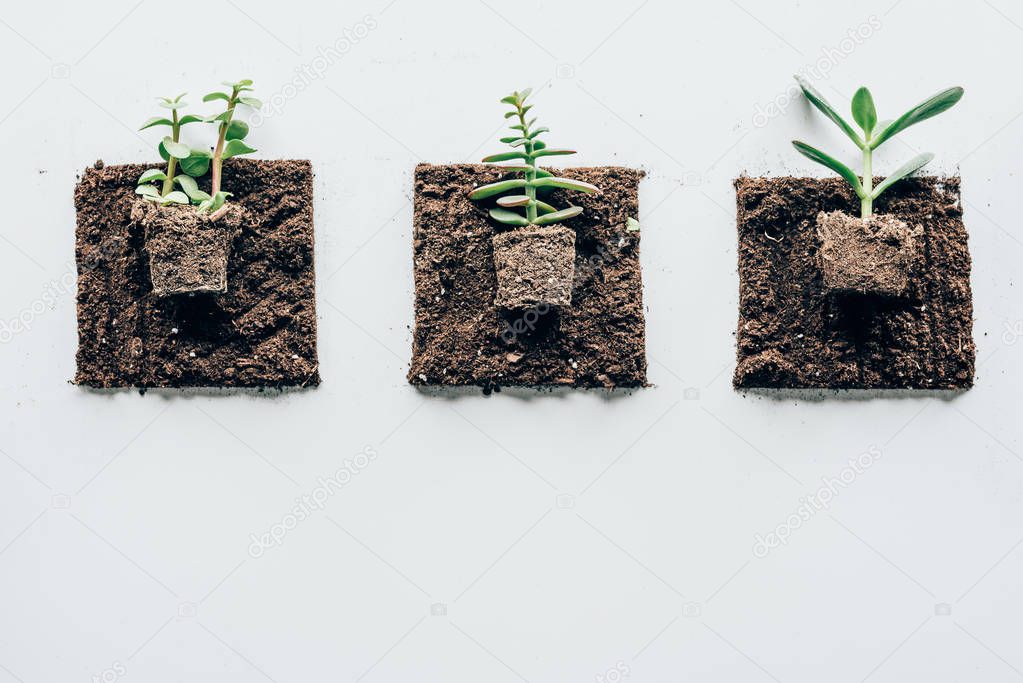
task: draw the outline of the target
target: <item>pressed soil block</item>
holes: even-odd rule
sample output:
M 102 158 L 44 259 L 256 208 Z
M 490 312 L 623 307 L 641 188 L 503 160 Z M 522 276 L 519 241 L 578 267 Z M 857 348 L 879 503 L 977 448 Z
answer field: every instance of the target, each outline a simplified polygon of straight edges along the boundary
M 733 382 L 739 388 L 964 389 L 973 385 L 976 353 L 972 333 L 971 261 L 962 214 L 959 178 L 920 177 L 903 180 L 891 187 L 875 204 L 875 212 L 908 225 L 918 244 L 917 270 L 911 267 L 907 283 L 899 297 L 829 291 L 821 250 L 834 247 L 818 231 L 818 214 L 840 211 L 855 215 L 860 203 L 846 183 L 840 178 L 740 178 L 736 181 L 740 304 L 737 338 L 737 366 Z M 882 270 L 888 266 L 874 262 L 870 267 Z M 878 250 L 876 258 L 891 252 Z M 907 254 L 901 246 L 894 253 Z
M 145 207 L 137 209 L 136 181 L 142 172 L 159 164 L 105 166 L 100 162 L 86 170 L 76 188 L 79 342 L 75 383 L 93 387 L 271 387 L 318 385 L 313 248 L 312 169 L 308 161 L 291 160 L 271 161 L 231 159 L 224 163 L 224 187 L 235 194 L 229 200 L 240 213 L 222 218 L 233 237 L 230 245 L 225 292 L 160 296 L 154 291 L 149 260 L 154 241 L 146 249 Z M 161 212 L 167 207 L 150 207 Z
M 818 254 L 825 288 L 828 292 L 843 294 L 863 294 L 897 298 L 907 295 L 911 278 L 919 271 L 923 256 L 921 248 L 923 230 L 922 226 L 911 227 L 897 218 L 887 215 L 875 215 L 866 220 L 838 211 L 818 214 L 817 222 L 820 245 Z
M 132 209 L 131 218 L 142 226 L 146 250 L 149 256 L 150 277 L 156 296 L 202 293 L 224 293 L 227 289 L 227 265 L 232 241 L 240 226 L 242 209 L 232 204 L 227 205 L 224 214 L 215 221 L 211 221 L 208 214 L 199 214 L 194 207 L 176 205 L 164 206 L 139 198 Z
M 570 307 L 539 305 L 511 312 L 495 304 L 498 291 L 494 253 L 494 237 L 508 230 L 488 218 L 487 204 L 470 201 L 467 195 L 474 187 L 502 179 L 501 171 L 484 165 L 418 165 L 415 172 L 413 253 L 415 284 L 415 329 L 409 382 L 415 385 L 480 386 L 486 389 L 503 386 L 636 387 L 646 386 L 645 328 L 639 255 L 640 233 L 627 230 L 627 218 L 638 218 L 638 187 L 644 172 L 620 167 L 558 169 L 559 175 L 592 183 L 602 189 L 601 194 L 555 191 L 548 200 L 556 206 L 583 206 L 583 213 L 561 225 L 575 233 L 574 281 Z
M 492 237 L 497 284 L 496 306 L 510 310 L 523 310 L 533 306 L 567 306 L 571 304 L 575 262 L 575 232 L 561 225 L 535 228 L 516 228 L 498 233 Z

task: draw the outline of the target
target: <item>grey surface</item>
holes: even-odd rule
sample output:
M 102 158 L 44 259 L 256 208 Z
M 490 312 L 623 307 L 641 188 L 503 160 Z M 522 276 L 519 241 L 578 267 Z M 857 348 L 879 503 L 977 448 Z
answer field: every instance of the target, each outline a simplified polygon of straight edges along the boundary
M 623 2 L 615 5 L 574 2 L 214 2 L 177 17 L 180 34 L 160 27 L 167 5 L 129 0 L 97 6 L 70 2 L 5 4 L 0 11 L 0 56 L 7 65 L 0 101 L 0 178 L 6 199 L 0 237 L 0 587 L 0 683 L 89 680 L 190 681 L 613 681 L 625 669 L 631 681 L 1014 681 L 1023 676 L 1023 463 L 1018 401 L 1023 325 L 1017 282 L 1023 259 L 1018 212 L 1023 93 L 1011 80 L 1022 53 L 1023 11 L 1012 2 Z M 72 188 L 77 172 L 98 157 L 112 163 L 155 159 L 156 132 L 134 129 L 157 111 L 152 98 L 189 90 L 192 103 L 221 80 L 251 77 L 268 103 L 293 78 L 307 83 L 250 135 L 261 156 L 314 159 L 322 388 L 280 395 L 204 392 L 97 393 L 71 387 L 75 345 Z M 885 146 L 874 166 L 882 174 L 918 151 L 936 151 L 935 172 L 961 170 L 973 258 L 979 361 L 977 388 L 964 395 L 735 394 L 730 388 L 737 287 L 732 179 L 740 173 L 818 173 L 788 145 L 797 136 L 853 162 L 849 141 L 795 98 L 775 117 L 764 108 L 789 91 L 790 74 L 823 60 L 831 69 L 817 86 L 841 106 L 867 80 L 886 119 L 946 85 L 967 86 L 962 105 Z M 412 322 L 411 175 L 415 162 L 471 161 L 497 149 L 501 95 L 527 85 L 542 86 L 536 109 L 555 144 L 583 150 L 571 163 L 642 165 L 643 259 L 652 389 L 631 394 L 418 392 L 405 384 Z M 341 466 L 368 447 L 376 454 L 317 510 L 257 558 L 249 546 Z M 863 453 L 870 465 L 766 556 L 755 546 Z M 348 29 L 350 50 L 321 56 Z M 857 45 L 847 34 L 865 25 L 872 35 Z M 211 41 L 222 30 L 239 38 Z

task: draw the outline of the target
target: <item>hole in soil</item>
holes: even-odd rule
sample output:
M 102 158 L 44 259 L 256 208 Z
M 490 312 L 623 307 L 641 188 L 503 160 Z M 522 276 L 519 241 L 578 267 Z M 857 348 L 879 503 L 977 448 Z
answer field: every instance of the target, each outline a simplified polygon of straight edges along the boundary
M 501 338 L 510 349 L 517 345 L 524 346 L 535 346 L 554 340 L 560 332 L 560 316 L 557 308 L 545 305 L 540 305 L 524 310 L 511 311 L 499 309 L 499 315 L 502 321 Z
M 216 296 L 205 294 L 173 296 L 167 299 L 170 316 L 177 323 L 183 335 L 193 339 L 213 341 L 227 339 L 234 333 L 231 315 L 222 308 Z

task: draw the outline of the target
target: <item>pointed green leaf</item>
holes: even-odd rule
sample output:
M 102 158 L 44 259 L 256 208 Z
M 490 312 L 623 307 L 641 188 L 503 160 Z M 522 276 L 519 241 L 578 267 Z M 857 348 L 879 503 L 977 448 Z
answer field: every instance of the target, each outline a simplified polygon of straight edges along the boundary
M 159 199 L 161 196 L 159 190 L 154 185 L 148 184 L 143 184 L 136 187 L 135 192 L 137 194 L 149 198 Z
M 837 112 L 827 101 L 810 83 L 800 76 L 796 75 L 795 79 L 806 97 L 814 106 L 829 118 L 853 140 L 856 145 L 862 149 L 865 144 L 861 137 L 855 131 Z
M 179 142 L 175 142 L 169 135 L 163 139 L 162 144 L 165 150 L 173 157 L 179 159 L 187 159 L 191 153 L 191 150 L 188 145 Z
M 211 160 L 211 154 L 204 150 L 193 150 L 188 158 L 181 160 L 180 165 L 183 172 L 194 178 L 201 177 L 206 174 L 209 168 Z
M 154 126 L 161 125 L 172 126 L 173 124 L 172 120 L 162 117 L 152 117 L 142 124 L 139 130 L 144 130 Z
M 243 121 L 233 120 L 228 125 L 226 133 L 226 140 L 242 140 L 249 134 L 249 125 Z
M 507 225 L 518 226 L 528 226 L 529 222 L 526 218 L 512 211 L 501 208 L 492 208 L 489 212 L 490 216 L 497 221 Z
M 204 122 L 204 117 L 199 116 L 190 114 L 184 116 L 179 119 L 179 125 L 185 125 L 191 123 L 200 122 Z
M 550 129 L 546 127 L 541 127 L 532 132 L 528 137 L 531 139 L 535 138 L 539 135 L 545 133 L 550 132 Z
M 228 141 L 225 146 L 222 156 L 223 159 L 231 158 L 238 155 L 252 153 L 257 151 L 256 149 L 252 148 L 240 139 L 234 139 Z
M 507 119 L 514 117 L 518 115 L 518 111 L 511 111 L 513 112 L 508 112 L 504 114 L 504 118 Z
M 262 101 L 256 98 L 252 97 L 240 97 L 238 101 L 254 109 L 260 109 L 263 105 Z
M 530 202 L 530 198 L 525 195 L 512 195 L 508 196 L 502 197 L 497 200 L 497 205 L 507 208 L 512 208 L 526 205 Z
M 524 152 L 518 151 L 510 152 L 501 153 L 485 157 L 482 161 L 485 163 L 489 163 L 512 160 L 513 159 L 529 159 L 528 155 Z
M 558 177 L 544 177 L 533 181 L 532 186 L 540 188 L 548 187 L 580 191 L 588 194 L 600 192 L 599 188 L 589 183 L 573 179 Z
M 518 99 L 515 94 L 506 96 L 501 99 L 500 102 L 515 106 L 518 104 Z
M 540 200 L 537 200 L 536 202 L 538 213 L 542 215 L 545 214 L 557 212 L 557 208 L 547 203 Z
M 528 182 L 524 179 L 511 179 L 480 186 L 469 193 L 469 199 L 476 201 L 490 197 L 511 190 L 525 187 Z
M 923 102 L 913 108 L 882 131 L 876 139 L 872 141 L 871 148 L 875 149 L 892 137 L 911 126 L 944 112 L 960 101 L 964 93 L 963 87 L 954 87 L 943 91 Z
M 161 169 L 149 169 L 144 172 L 137 181 L 137 184 L 150 183 L 156 181 L 166 180 L 167 176 Z
M 865 195 L 860 179 L 850 168 L 839 161 L 805 143 L 798 141 L 793 141 L 793 144 L 799 152 L 808 158 L 831 169 L 843 177 L 852 187 L 858 196 L 863 198 Z
M 190 204 L 190 201 L 187 195 L 179 191 L 172 191 L 162 198 L 162 204 L 166 205 L 171 204 Z
M 507 137 L 502 137 L 499 141 L 506 144 L 513 142 L 521 138 L 519 137 L 521 136 L 511 136 Z
M 934 159 L 934 154 L 930 153 L 925 153 L 916 157 L 895 171 L 876 187 L 872 194 L 874 200 L 878 197 L 893 184 L 915 172 Z
M 576 154 L 577 152 L 573 150 L 561 149 L 548 149 L 544 148 L 534 151 L 533 156 L 534 158 L 538 158 L 550 156 L 559 156 Z
M 535 225 L 547 225 L 563 221 L 583 213 L 583 207 L 574 206 L 555 212 L 546 214 L 539 216 L 534 222 Z
M 203 102 L 209 102 L 220 99 L 225 101 L 230 102 L 230 97 L 228 94 L 221 92 L 211 92 L 203 97 Z
M 877 114 L 873 98 L 869 90 L 865 87 L 862 87 L 857 90 L 852 99 L 851 108 L 853 119 L 861 128 L 868 137 L 876 126 L 877 120 Z

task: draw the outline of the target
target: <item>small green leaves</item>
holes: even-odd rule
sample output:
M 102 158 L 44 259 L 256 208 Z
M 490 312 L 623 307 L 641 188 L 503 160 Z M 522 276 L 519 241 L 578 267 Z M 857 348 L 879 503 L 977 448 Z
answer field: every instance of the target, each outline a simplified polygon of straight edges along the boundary
M 211 154 L 204 150 L 193 150 L 188 158 L 181 160 L 180 164 L 183 172 L 195 178 L 201 177 L 206 174 L 209 168 L 211 159 Z
M 547 225 L 563 221 L 576 216 L 583 212 L 583 207 L 574 206 L 558 211 L 538 216 L 532 224 L 539 225 Z
M 191 203 L 187 195 L 179 191 L 173 191 L 162 197 L 161 204 L 165 205 L 174 204 L 182 204 L 187 205 Z
M 203 201 L 198 205 L 197 210 L 200 212 L 214 212 L 220 209 L 226 202 L 227 197 L 231 196 L 232 193 L 220 191 L 216 193 L 216 195 Z
M 865 143 L 852 127 L 837 112 L 817 90 L 807 81 L 803 78 L 797 75 L 795 79 L 799 85 L 804 94 L 811 103 L 843 130 L 858 147 L 862 148 Z
M 935 116 L 946 111 L 960 101 L 964 93 L 963 87 L 953 87 L 941 92 L 918 105 L 885 128 L 871 144 L 871 148 L 875 149 L 892 137 L 911 126 Z
M 163 147 L 170 156 L 179 159 L 185 159 L 189 157 L 191 153 L 191 150 L 188 145 L 174 141 L 169 135 L 163 139 L 162 143 Z
M 161 169 L 149 169 L 144 172 L 137 181 L 137 184 L 150 183 L 164 180 L 168 177 Z
M 231 158 L 235 156 L 256 152 L 257 150 L 247 145 L 246 143 L 239 139 L 228 140 L 224 148 L 222 158 L 225 159 Z
M 526 187 L 527 183 L 526 179 L 511 179 L 490 184 L 479 187 L 469 193 L 470 200 L 481 200 L 514 189 Z
M 895 171 L 890 175 L 881 183 L 877 187 L 872 193 L 872 199 L 876 199 L 886 190 L 896 182 L 912 174 L 934 159 L 934 153 L 925 153 L 918 156 Z
M 164 117 L 152 117 L 142 124 L 139 130 L 144 130 L 154 126 L 163 125 L 169 126 L 173 126 L 173 121 Z
M 178 184 L 191 201 L 195 202 L 199 202 L 210 199 L 210 195 L 199 189 L 195 179 L 187 175 L 174 177 L 174 182 Z
M 232 120 L 228 125 L 226 133 L 226 140 L 243 140 L 248 134 L 250 129 L 248 124 L 242 121 Z
M 528 219 L 512 211 L 501 208 L 491 208 L 489 214 L 492 218 L 503 224 L 521 227 L 531 225 Z
M 866 87 L 862 87 L 857 90 L 853 97 L 851 106 L 853 119 L 861 128 L 868 139 L 872 133 L 877 123 L 877 115 L 874 101 L 870 92 Z
M 154 185 L 148 184 L 141 184 L 136 187 L 135 193 L 149 199 L 160 199 L 161 195 L 158 189 Z
M 799 152 L 808 158 L 831 169 L 839 174 L 851 185 L 858 196 L 863 198 L 865 194 L 859 178 L 849 167 L 837 160 L 811 146 L 799 141 L 793 141 L 793 144 Z

